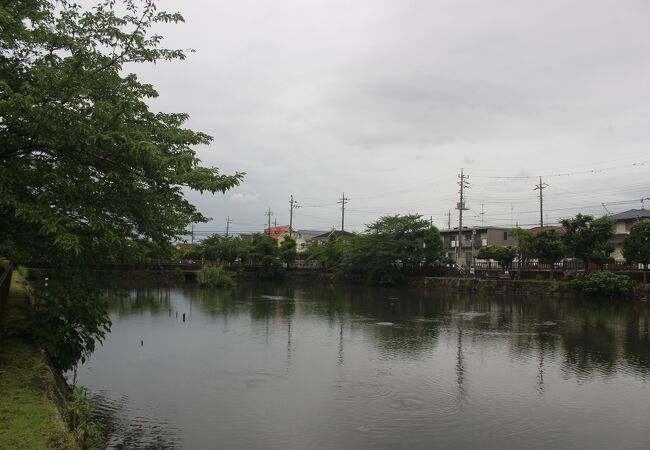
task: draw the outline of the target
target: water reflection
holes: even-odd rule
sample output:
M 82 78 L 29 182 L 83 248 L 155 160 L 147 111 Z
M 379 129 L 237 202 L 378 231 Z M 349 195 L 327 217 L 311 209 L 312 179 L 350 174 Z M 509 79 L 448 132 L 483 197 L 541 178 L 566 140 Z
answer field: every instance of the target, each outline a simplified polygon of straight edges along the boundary
M 79 380 L 97 394 L 97 404 L 121 396 L 120 408 L 103 408 L 113 420 L 113 448 L 214 448 L 212 439 L 225 439 L 224 448 L 430 448 L 431 441 L 454 447 L 590 448 L 612 439 L 612 432 L 625 432 L 631 449 L 650 437 L 645 425 L 650 397 L 645 387 L 650 371 L 650 311 L 647 305 L 542 298 L 430 293 L 413 290 L 377 290 L 349 287 L 258 284 L 250 283 L 229 290 L 203 289 L 189 285 L 179 288 L 141 288 L 116 291 L 113 312 L 114 330 L 104 346 L 79 371 Z M 154 417 L 152 425 L 121 429 L 135 417 Z M 601 422 L 579 418 L 598 403 Z M 486 439 L 479 437 L 492 428 L 508 430 Z M 627 417 L 624 427 L 617 419 L 624 405 Z

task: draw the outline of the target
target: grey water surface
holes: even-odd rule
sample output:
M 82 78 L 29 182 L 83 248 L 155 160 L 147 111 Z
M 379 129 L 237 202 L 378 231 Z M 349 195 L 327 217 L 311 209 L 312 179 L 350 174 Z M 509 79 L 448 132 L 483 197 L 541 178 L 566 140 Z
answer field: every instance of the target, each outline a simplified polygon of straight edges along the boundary
M 122 449 L 517 449 L 650 449 L 650 308 L 644 303 L 597 301 L 448 293 L 410 289 L 390 290 L 340 286 L 245 283 L 233 289 L 204 289 L 190 284 L 176 288 L 133 288 L 115 291 L 111 312 L 113 327 L 102 346 L 77 370 L 77 381 L 88 388 L 93 404 L 109 431 L 109 448 Z

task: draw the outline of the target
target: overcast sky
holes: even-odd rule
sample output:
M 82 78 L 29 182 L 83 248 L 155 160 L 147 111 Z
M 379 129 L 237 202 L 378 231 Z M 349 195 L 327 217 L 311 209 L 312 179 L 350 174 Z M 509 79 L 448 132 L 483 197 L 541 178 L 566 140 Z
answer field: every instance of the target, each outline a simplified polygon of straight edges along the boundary
M 269 207 L 280 224 L 288 224 L 290 194 L 304 207 L 294 212 L 295 229 L 327 229 L 341 226 L 338 199 L 344 190 L 350 200 L 346 210 L 346 230 L 363 231 L 364 225 L 385 214 L 418 212 L 446 229 L 449 209 L 453 226 L 457 224 L 457 175 L 462 167 L 469 176 L 467 225 L 481 224 L 481 209 L 485 224 L 507 226 L 511 224 L 534 225 L 539 220 L 536 178 L 490 178 L 545 175 L 545 207 L 549 223 L 579 212 L 604 214 L 603 201 L 612 212 L 641 207 L 640 198 L 650 196 L 650 5 L 647 0 L 462 0 L 192 1 L 162 0 L 160 9 L 181 11 L 187 23 L 161 28 L 167 46 L 196 49 L 186 61 L 128 68 L 156 87 L 161 97 L 151 102 L 153 110 L 190 113 L 189 127 L 213 135 L 213 145 L 196 149 L 203 162 L 229 173 L 239 170 L 248 173 L 241 186 L 223 195 L 188 195 L 213 222 L 196 226 L 200 230 L 224 230 L 227 215 L 234 231 L 261 231 L 266 220 L 264 213 Z

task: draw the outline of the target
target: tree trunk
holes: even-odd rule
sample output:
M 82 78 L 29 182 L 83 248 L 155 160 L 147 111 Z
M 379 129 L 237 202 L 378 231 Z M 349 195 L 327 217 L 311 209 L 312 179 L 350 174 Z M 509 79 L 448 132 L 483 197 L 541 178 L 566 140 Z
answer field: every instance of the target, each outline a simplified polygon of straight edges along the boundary
M 647 260 L 644 264 L 643 275 L 643 283 L 646 284 L 647 284 L 647 277 L 648 267 L 648 263 Z

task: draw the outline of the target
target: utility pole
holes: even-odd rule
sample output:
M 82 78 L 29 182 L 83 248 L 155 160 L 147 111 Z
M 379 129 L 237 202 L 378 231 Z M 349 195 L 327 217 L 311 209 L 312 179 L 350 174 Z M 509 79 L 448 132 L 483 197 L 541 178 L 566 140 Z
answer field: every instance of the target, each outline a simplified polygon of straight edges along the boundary
M 457 205 L 457 209 L 459 210 L 459 227 L 458 231 L 457 254 L 457 265 L 461 266 L 462 250 L 462 235 L 463 227 L 462 229 L 463 211 L 469 209 L 465 207 L 464 194 L 464 190 L 469 187 L 469 181 L 468 183 L 469 176 L 464 175 L 463 167 L 461 168 L 461 172 L 458 176 L 459 180 L 457 183 L 459 186 L 460 201 Z
M 191 227 L 191 242 L 193 245 L 194 241 L 194 225 L 192 222 Z
M 542 178 L 540 175 L 539 180 L 539 184 L 535 186 L 534 190 L 539 190 L 539 194 L 540 214 L 540 227 L 542 228 L 544 227 L 543 212 L 543 190 L 550 185 L 547 184 L 542 182 Z
M 344 218 L 345 206 L 348 202 L 349 198 L 345 198 L 345 193 L 343 192 L 342 196 L 337 203 L 342 205 L 341 206 L 341 232 L 345 231 L 344 230 Z
M 277 227 L 277 219 L 274 219 L 274 227 Z
M 228 237 L 229 235 L 229 226 L 232 221 L 228 215 L 226 223 L 226 232 L 225 236 Z
M 446 229 L 451 230 L 451 212 L 449 209 L 447 214 L 448 218 L 448 228 Z
M 294 208 L 298 208 L 302 207 L 298 204 L 298 202 L 294 200 L 293 195 L 291 195 L 290 202 L 290 215 L 289 234 L 291 238 L 292 236 L 293 230 L 292 226 L 293 210 Z
M 268 210 L 268 211 L 263 214 L 268 217 L 268 222 L 267 233 L 270 237 L 271 235 L 270 225 L 271 221 L 271 216 L 273 216 L 273 212 L 270 210 L 270 206 Z
M 484 203 L 481 203 L 481 225 L 483 228 L 484 224 Z

